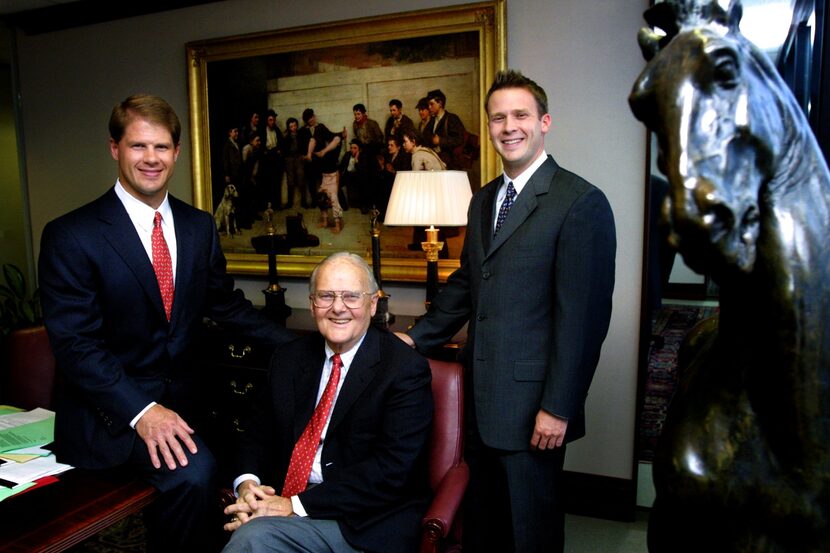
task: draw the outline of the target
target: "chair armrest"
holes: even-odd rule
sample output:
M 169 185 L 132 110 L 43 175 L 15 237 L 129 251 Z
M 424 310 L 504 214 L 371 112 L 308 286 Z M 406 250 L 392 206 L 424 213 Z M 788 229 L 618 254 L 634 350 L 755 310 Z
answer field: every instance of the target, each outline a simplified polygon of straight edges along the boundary
M 452 525 L 464 495 L 469 479 L 469 468 L 463 460 L 461 463 L 450 468 L 444 476 L 422 521 L 422 532 L 429 541 L 434 542 L 446 537 Z
M 228 506 L 234 504 L 236 501 L 236 497 L 233 490 L 230 488 L 222 488 L 219 493 L 219 499 L 220 505 L 223 509 Z

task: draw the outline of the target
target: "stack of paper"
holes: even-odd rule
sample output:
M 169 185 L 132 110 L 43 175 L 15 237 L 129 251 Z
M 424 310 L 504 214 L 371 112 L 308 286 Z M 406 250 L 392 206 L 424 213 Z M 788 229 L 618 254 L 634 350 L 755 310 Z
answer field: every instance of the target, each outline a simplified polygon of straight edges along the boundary
M 52 452 L 41 447 L 53 442 L 55 412 L 40 408 L 29 411 L 25 411 L 9 406 L 0 406 L 0 501 L 27 489 L 54 481 L 54 476 L 73 467 L 57 462 Z

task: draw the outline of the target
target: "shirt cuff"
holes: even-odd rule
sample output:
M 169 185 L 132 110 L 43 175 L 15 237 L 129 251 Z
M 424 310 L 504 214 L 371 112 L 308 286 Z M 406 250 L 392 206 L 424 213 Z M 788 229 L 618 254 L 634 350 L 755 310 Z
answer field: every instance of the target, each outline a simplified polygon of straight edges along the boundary
M 255 475 L 250 473 L 246 473 L 237 477 L 233 482 L 233 492 L 235 497 L 239 498 L 237 491 L 238 486 L 243 482 L 247 480 L 251 480 L 255 481 L 257 485 L 260 485 L 261 483 L 260 479 Z
M 303 517 L 307 517 L 308 515 L 301 502 L 298 496 L 291 496 L 292 509 L 297 516 Z
M 132 419 L 130 423 L 130 427 L 134 429 L 137 423 L 140 419 L 149 409 L 157 404 L 156 402 L 151 402 L 143 409 Z

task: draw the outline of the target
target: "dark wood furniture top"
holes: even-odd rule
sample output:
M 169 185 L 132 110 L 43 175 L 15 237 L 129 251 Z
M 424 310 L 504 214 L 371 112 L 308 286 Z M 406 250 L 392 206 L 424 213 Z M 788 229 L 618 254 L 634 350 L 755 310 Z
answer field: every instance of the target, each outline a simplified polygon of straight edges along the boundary
M 59 476 L 58 482 L 0 501 L 0 553 L 51 553 L 60 552 L 80 543 L 107 527 L 130 515 L 139 511 L 153 501 L 157 492 L 147 484 L 123 474 L 100 471 L 93 472 L 74 469 Z

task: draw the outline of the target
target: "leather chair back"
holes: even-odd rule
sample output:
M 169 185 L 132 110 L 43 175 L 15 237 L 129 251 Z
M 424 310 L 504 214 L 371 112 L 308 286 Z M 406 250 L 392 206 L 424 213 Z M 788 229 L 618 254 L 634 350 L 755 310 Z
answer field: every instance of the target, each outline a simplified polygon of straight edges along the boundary
M 463 453 L 463 425 L 464 409 L 463 386 L 463 369 L 461 363 L 429 359 L 432 376 L 432 389 L 435 407 L 432 433 L 429 444 L 430 482 L 431 488 L 435 491 L 446 473 L 451 467 L 460 463 Z
M 435 407 L 432 431 L 429 444 L 429 459 L 430 483 L 434 496 L 422 522 L 422 532 L 421 553 L 460 551 L 462 534 L 460 508 L 469 478 L 469 470 L 463 459 L 464 417 L 464 405 L 463 368 L 460 363 L 429 359 L 432 376 L 432 389 Z

